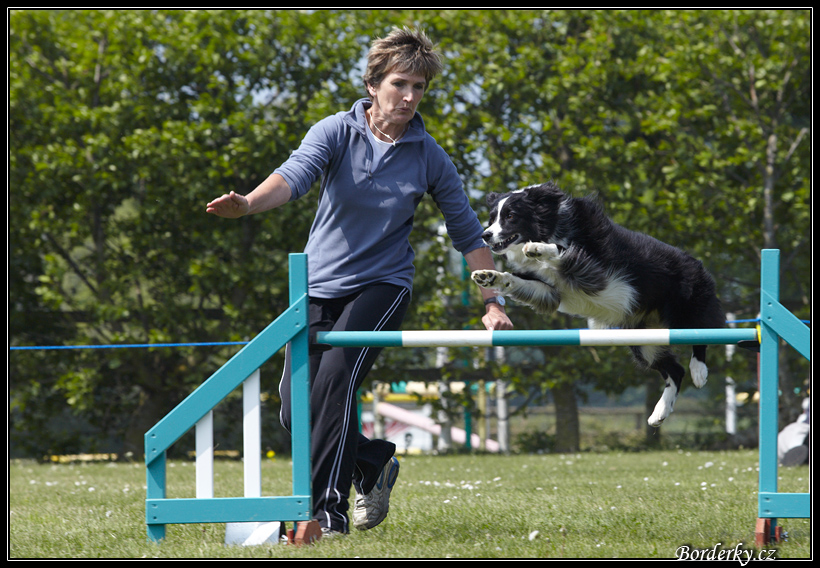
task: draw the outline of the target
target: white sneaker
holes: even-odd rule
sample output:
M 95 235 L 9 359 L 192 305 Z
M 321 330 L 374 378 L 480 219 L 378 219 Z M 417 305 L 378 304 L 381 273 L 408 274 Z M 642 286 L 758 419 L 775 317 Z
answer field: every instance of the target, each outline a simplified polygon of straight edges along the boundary
M 373 489 L 365 495 L 356 492 L 353 513 L 353 526 L 359 530 L 371 529 L 381 523 L 387 515 L 389 508 L 389 497 L 397 478 L 400 466 L 397 458 L 392 457 L 384 467 Z

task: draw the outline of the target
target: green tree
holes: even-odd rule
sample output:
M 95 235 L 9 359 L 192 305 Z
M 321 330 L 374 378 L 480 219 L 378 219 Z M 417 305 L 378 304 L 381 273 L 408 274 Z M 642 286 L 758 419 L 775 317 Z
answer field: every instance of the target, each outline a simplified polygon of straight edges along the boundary
M 450 59 L 446 81 L 456 95 L 441 97 L 442 122 L 433 130 L 445 133 L 444 144 L 456 157 L 470 189 L 478 193 L 507 190 L 552 178 L 573 194 L 597 194 L 617 222 L 686 249 L 703 261 L 716 278 L 726 310 L 747 318 L 756 317 L 760 249 L 784 242 L 785 296 L 795 310 L 808 310 L 804 283 L 809 281 L 810 150 L 805 140 L 810 124 L 810 22 L 807 11 L 494 10 L 469 12 L 448 11 L 431 20 Z M 641 382 L 641 374 L 606 371 L 585 378 L 598 388 L 610 388 L 613 374 L 623 387 Z M 514 321 L 521 327 L 565 327 L 567 321 L 515 310 Z M 540 381 L 558 397 L 573 397 L 570 389 L 557 388 L 563 381 L 576 382 L 579 374 L 569 372 Z M 579 368 L 589 369 L 589 355 L 579 349 L 569 356 Z M 572 440 L 574 434 L 563 430 L 558 438 Z M 571 407 L 572 401 L 564 398 L 555 402 Z
M 205 202 L 225 191 L 247 192 L 284 160 L 313 121 L 349 105 L 349 90 L 341 90 L 361 51 L 361 39 L 350 25 L 355 13 L 315 14 L 298 11 L 36 11 L 12 11 L 10 23 L 10 206 L 11 342 L 84 344 L 187 342 L 248 339 L 286 307 L 287 253 L 301 249 L 311 217 L 310 205 L 292 208 L 285 214 L 223 222 L 203 213 Z M 21 363 L 12 366 L 13 410 L 24 413 L 42 393 L 62 393 L 69 405 L 105 430 L 125 431 L 125 449 L 141 451 L 143 433 L 227 358 L 227 349 L 176 348 L 71 353 L 71 364 L 45 370 Z M 70 314 L 79 324 L 51 330 L 29 328 L 30 314 Z
M 799 10 L 599 10 L 12 10 L 9 29 L 9 321 L 11 345 L 67 345 L 245 340 L 283 311 L 287 296 L 287 253 L 301 250 L 315 209 L 310 197 L 266 215 L 226 221 L 204 214 L 204 203 L 223 192 L 248 192 L 288 156 L 314 121 L 349 107 L 361 95 L 362 58 L 372 38 L 397 25 L 422 26 L 442 46 L 446 71 L 434 83 L 420 106 L 428 130 L 450 154 L 482 219 L 486 219 L 483 194 L 552 179 L 576 195 L 596 193 L 618 222 L 692 251 L 715 274 L 725 306 L 742 317 L 756 316 L 760 248 L 776 245 L 783 249 L 783 296 L 789 307 L 808 318 L 810 269 L 810 13 Z M 141 452 L 143 432 L 230 356 L 235 347 L 17 352 L 10 356 L 11 438 L 31 451 L 86 449 L 97 434 L 81 428 L 31 438 L 18 433 L 48 429 L 52 416 L 81 419 Z M 457 328 L 478 324 L 479 295 L 451 260 L 450 247 L 432 200 L 422 201 L 413 238 L 419 268 L 407 328 Z M 545 387 L 571 407 L 574 383 L 615 390 L 644 381 L 625 360 L 569 349 L 542 352 L 545 373 L 511 373 L 522 391 Z M 562 328 L 582 323 L 560 316 L 545 318 L 515 306 L 509 309 L 518 328 Z M 407 362 L 426 362 L 429 355 L 388 349 L 381 365 L 397 373 Z M 784 356 L 793 375 L 809 372 Z M 265 376 L 279 376 L 279 360 Z

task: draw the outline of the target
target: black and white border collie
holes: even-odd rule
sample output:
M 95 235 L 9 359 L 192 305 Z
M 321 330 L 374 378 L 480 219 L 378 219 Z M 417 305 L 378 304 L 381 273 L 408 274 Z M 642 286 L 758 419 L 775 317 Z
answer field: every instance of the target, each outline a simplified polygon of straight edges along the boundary
M 614 223 L 593 198 L 572 198 L 551 182 L 503 194 L 490 194 L 487 199 L 491 223 L 482 237 L 494 253 L 505 256 L 512 272 L 479 270 L 472 273 L 472 278 L 479 286 L 496 290 L 502 295 L 529 306 L 541 313 L 559 312 L 587 318 L 591 328 L 614 328 L 707 329 L 724 327 L 725 318 L 716 294 L 714 280 L 699 261 L 682 251 L 644 234 L 628 230 Z M 672 412 L 685 371 L 668 346 L 635 346 L 631 348 L 638 365 L 658 371 L 664 377 L 665 389 L 648 422 L 653 427 L 659 426 Z M 706 345 L 695 345 L 689 367 L 693 382 L 698 389 L 707 382 Z

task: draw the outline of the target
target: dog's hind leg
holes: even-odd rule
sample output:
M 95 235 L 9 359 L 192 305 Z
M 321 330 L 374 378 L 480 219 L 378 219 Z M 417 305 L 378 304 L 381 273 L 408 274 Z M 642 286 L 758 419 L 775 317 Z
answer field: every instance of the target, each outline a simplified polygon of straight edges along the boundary
M 662 395 L 648 421 L 649 425 L 653 427 L 659 427 L 664 421 L 673 411 L 675 402 L 679 394 L 683 377 L 685 373 L 684 369 L 671 352 L 666 352 L 654 363 L 652 364 L 652 368 L 658 371 L 664 379 L 665 385 Z
M 697 345 L 692 347 L 693 354 L 689 365 L 691 377 L 694 384 L 697 388 L 701 388 L 706 384 L 708 375 L 708 370 L 705 357 L 707 347 L 704 345 Z

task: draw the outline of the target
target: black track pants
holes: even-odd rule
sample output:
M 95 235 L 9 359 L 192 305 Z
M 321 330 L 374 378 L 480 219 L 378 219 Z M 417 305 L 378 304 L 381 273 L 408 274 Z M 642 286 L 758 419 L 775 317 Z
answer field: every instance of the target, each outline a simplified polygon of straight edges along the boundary
M 310 354 L 311 451 L 314 517 L 321 526 L 348 533 L 348 500 L 352 482 L 363 494 L 370 491 L 383 467 L 395 452 L 395 444 L 382 440 L 369 440 L 358 431 L 357 392 L 381 348 L 335 348 Z M 310 335 L 313 339 L 318 331 L 394 331 L 399 329 L 410 302 L 410 291 L 404 288 L 387 284 L 371 286 L 345 298 L 329 299 L 311 298 L 309 304 Z M 280 385 L 280 395 L 282 400 L 281 423 L 289 432 L 291 421 L 289 356 Z

